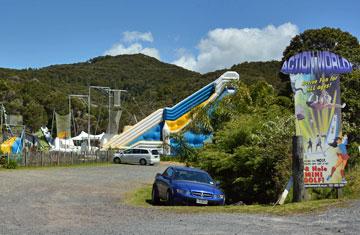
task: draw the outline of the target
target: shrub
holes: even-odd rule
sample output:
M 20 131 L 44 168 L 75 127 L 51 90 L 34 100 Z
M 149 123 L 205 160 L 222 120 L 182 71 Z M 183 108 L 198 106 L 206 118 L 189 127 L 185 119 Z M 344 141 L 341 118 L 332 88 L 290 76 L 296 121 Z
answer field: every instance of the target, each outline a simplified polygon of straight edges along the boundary
M 210 173 L 216 180 L 220 180 L 222 188 L 226 195 L 228 204 L 242 201 L 248 204 L 257 203 L 265 204 L 275 202 L 283 189 L 291 173 L 291 140 L 295 130 L 293 113 L 281 104 L 289 102 L 278 102 L 272 87 L 265 83 L 261 82 L 248 87 L 240 83 L 237 88 L 238 92 L 221 101 L 215 111 L 219 113 L 218 110 L 228 110 L 227 118 L 219 118 L 219 116 L 213 116 L 213 123 L 217 123 L 214 129 L 212 143 L 208 144 L 198 152 L 197 162 L 193 162 L 192 164 L 201 168 Z
M 198 166 L 207 171 L 216 179 L 221 181 L 221 185 L 227 196 L 228 203 L 233 203 L 239 201 L 243 201 L 248 204 L 255 203 L 269 203 L 275 201 L 289 178 L 291 169 L 290 160 L 292 125 L 286 121 L 287 117 L 279 118 L 274 118 L 269 122 L 264 121 L 260 122 L 254 117 L 247 116 L 236 120 L 226 125 L 224 129 L 216 133 L 215 144 L 210 145 L 200 152 L 200 156 Z
M 160 161 L 166 161 L 177 162 L 181 162 L 181 161 L 180 157 L 176 156 L 169 156 L 161 155 L 160 159 L 162 160 Z
M 0 166 L 4 166 L 7 162 L 7 161 L 5 156 L 1 156 L 0 159 Z
M 6 162 L 4 165 L 5 168 L 8 169 L 16 169 L 18 165 L 17 164 L 16 160 L 10 159 L 11 160 L 7 161 Z

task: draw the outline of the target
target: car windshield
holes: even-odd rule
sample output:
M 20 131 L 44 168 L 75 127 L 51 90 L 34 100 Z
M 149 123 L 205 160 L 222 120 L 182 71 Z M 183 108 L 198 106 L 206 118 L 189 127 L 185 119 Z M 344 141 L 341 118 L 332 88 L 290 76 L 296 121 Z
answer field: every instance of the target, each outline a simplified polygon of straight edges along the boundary
M 192 171 L 182 170 L 178 170 L 175 172 L 174 179 L 177 180 L 184 180 L 198 182 L 209 184 L 213 184 L 213 180 L 210 178 L 208 174 L 201 172 Z

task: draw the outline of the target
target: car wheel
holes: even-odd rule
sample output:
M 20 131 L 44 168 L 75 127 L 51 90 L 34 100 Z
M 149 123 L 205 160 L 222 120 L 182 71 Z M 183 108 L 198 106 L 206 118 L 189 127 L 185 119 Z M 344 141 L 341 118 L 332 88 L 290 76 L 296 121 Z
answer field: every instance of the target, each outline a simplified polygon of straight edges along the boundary
M 173 198 L 172 194 L 170 190 L 168 190 L 166 196 L 166 204 L 169 206 L 173 206 L 174 205 Z
M 141 164 L 139 165 L 146 165 L 147 163 L 145 159 L 140 159 L 139 163 Z
M 152 203 L 153 205 L 157 205 L 161 202 L 160 201 L 158 190 L 156 186 L 154 185 L 152 189 Z
M 117 157 L 113 159 L 113 162 L 117 164 L 120 164 L 121 162 L 121 161 L 119 157 Z

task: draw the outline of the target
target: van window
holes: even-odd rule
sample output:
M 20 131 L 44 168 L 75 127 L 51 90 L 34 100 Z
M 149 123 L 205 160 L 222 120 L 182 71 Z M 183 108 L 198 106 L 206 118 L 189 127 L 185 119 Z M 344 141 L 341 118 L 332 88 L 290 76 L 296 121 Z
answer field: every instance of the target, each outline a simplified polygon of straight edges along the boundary
M 158 150 L 153 150 L 150 152 L 154 155 L 159 155 L 159 154 Z
M 141 150 L 139 149 L 133 149 L 133 153 L 136 154 L 140 154 L 141 152 Z
M 143 149 L 139 150 L 141 151 L 141 154 L 148 154 L 148 150 Z
M 126 154 L 132 154 L 133 153 L 133 149 L 128 149 L 123 152 Z

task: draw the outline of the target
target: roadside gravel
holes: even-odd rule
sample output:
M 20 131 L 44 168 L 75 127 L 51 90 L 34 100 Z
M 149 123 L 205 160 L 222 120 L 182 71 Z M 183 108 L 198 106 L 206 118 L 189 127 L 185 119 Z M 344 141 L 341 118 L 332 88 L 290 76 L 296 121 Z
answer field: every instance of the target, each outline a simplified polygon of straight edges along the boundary
M 320 214 L 308 215 L 280 216 L 237 214 L 179 214 L 152 208 L 139 208 L 130 206 L 123 203 L 125 193 L 152 182 L 156 173 L 164 170 L 167 165 L 151 166 L 125 165 L 110 165 L 104 166 L 83 167 L 75 168 L 53 168 L 22 170 L 0 170 L 0 234 L 185 234 L 277 234 L 281 233 L 298 234 L 360 234 L 360 201 L 354 202 L 350 208 L 335 208 Z

